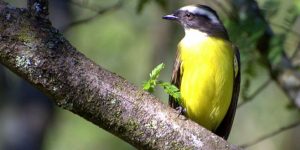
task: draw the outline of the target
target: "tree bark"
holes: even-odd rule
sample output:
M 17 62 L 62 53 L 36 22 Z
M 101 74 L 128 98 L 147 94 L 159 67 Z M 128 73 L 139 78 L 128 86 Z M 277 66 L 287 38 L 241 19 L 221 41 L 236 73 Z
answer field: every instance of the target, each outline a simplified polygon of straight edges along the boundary
M 148 93 L 143 91 L 130 83 L 121 77 L 102 68 L 79 52 L 55 29 L 47 19 L 38 17 L 32 17 L 31 13 L 26 9 L 15 8 L 0 0 L 0 62 L 8 68 L 26 80 L 52 98 L 55 104 L 80 116 L 124 140 L 140 149 L 230 149 L 240 149 L 229 143 L 193 122 L 179 115 L 173 110 Z

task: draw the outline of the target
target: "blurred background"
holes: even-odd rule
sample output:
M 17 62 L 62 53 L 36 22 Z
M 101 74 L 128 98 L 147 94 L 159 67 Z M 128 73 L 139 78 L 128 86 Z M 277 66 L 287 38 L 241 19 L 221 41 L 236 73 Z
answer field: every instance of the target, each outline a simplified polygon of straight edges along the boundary
M 184 5 L 193 4 L 207 4 L 217 11 L 228 31 L 232 41 L 240 48 L 242 67 L 242 83 L 239 104 L 229 142 L 243 147 L 250 150 L 296 150 L 300 149 L 300 115 L 299 111 L 300 105 L 300 16 L 300 1 L 294 0 L 198 0 L 173 1 L 169 0 L 112 0 L 108 1 L 102 0 L 50 0 L 50 18 L 53 25 L 60 30 L 73 46 L 103 67 L 122 76 L 139 87 L 147 80 L 150 72 L 157 65 L 163 62 L 166 66 L 159 78 L 164 81 L 170 80 L 177 43 L 184 35 L 183 31 L 179 25 L 162 20 L 161 17 Z M 135 148 L 78 116 L 54 106 L 48 98 L 2 66 L 0 67 L 0 149 L 7 150 L 63 150 L 67 149 L 80 150 L 86 149 L 93 150 L 135 149 Z M 17 7 L 26 7 L 26 0 L 4 0 Z M 169 97 L 158 88 L 154 94 L 166 103 Z

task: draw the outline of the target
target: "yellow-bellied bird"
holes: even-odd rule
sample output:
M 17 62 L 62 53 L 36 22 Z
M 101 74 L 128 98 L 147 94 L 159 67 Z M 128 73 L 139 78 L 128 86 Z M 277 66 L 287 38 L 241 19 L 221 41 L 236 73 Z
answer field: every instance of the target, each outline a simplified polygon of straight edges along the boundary
M 240 80 L 240 58 L 238 50 L 230 41 L 226 30 L 215 11 L 208 6 L 200 5 L 191 5 L 180 8 L 172 14 L 164 16 L 163 19 L 178 21 L 183 26 L 185 33 L 184 38 L 179 42 L 177 54 L 173 70 L 172 78 L 171 82 L 179 88 L 181 93 L 181 98 L 179 102 L 170 96 L 169 101 L 170 106 L 174 108 L 182 108 L 182 113 L 192 120 L 225 139 L 227 139 L 230 132 L 234 117 L 238 100 Z

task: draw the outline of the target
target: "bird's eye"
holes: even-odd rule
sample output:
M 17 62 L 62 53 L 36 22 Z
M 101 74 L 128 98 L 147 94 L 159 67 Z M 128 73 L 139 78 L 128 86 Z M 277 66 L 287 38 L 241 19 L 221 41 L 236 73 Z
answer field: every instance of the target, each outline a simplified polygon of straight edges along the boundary
M 192 18 L 193 20 L 194 15 L 192 13 L 188 13 L 187 12 L 186 17 L 191 20 Z

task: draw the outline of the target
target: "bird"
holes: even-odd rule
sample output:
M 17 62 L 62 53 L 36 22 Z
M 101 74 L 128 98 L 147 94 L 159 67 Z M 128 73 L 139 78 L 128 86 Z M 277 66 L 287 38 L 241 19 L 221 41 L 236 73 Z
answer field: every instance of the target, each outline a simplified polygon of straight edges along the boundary
M 169 104 L 172 108 L 180 110 L 180 112 L 188 118 L 192 120 L 226 140 L 228 137 L 231 130 L 236 110 L 239 95 L 241 75 L 240 70 L 240 56 L 238 48 L 230 41 L 228 33 L 216 12 L 211 7 L 204 5 L 199 4 L 195 5 L 190 5 L 182 7 L 170 14 L 162 17 L 163 19 L 176 21 L 184 28 L 185 35 L 178 44 L 177 48 L 176 57 L 173 68 L 171 82 L 174 85 L 180 90 L 180 99 L 178 100 L 171 96 L 169 96 Z

